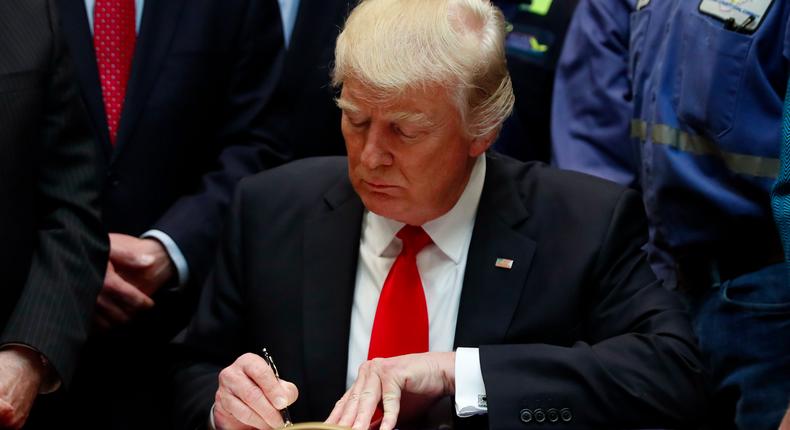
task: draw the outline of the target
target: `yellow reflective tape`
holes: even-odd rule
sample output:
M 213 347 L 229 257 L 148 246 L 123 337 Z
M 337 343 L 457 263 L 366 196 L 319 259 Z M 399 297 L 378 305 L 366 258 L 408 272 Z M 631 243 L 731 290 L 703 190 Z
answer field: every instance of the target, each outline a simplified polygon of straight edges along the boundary
M 542 44 L 541 44 L 535 36 L 530 36 L 530 46 L 533 51 L 543 53 L 547 51 L 548 51 L 548 45 Z
M 692 135 L 662 124 L 657 124 L 652 127 L 651 134 L 654 142 L 670 146 L 681 151 L 699 155 L 711 155 L 720 152 L 718 148 L 713 145 L 709 140 L 697 135 Z
M 724 152 L 721 156 L 729 168 L 736 173 L 741 173 L 759 177 L 776 178 L 778 175 L 780 167 L 780 160 L 775 158 L 762 157 L 740 154 Z
M 647 125 L 644 121 L 637 119 L 633 119 L 631 122 L 631 138 L 642 140 L 644 141 L 647 136 Z
M 533 0 L 529 2 L 519 4 L 519 10 L 528 12 L 542 16 L 547 15 L 554 0 Z
M 763 157 L 722 151 L 711 141 L 701 136 L 691 134 L 663 124 L 657 124 L 652 126 L 650 133 L 653 143 L 669 146 L 680 151 L 696 155 L 708 155 L 720 157 L 729 169 L 736 173 L 760 177 L 775 178 L 779 173 L 780 162 L 779 158 Z M 648 124 L 644 121 L 636 119 L 631 121 L 631 138 L 646 140 L 648 135 Z

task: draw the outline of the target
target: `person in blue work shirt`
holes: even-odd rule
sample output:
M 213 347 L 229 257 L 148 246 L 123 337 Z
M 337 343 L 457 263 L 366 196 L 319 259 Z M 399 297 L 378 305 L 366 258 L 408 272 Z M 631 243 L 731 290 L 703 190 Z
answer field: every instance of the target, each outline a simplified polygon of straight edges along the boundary
M 687 292 L 701 346 L 710 366 L 716 425 L 723 427 L 776 429 L 790 402 L 790 288 L 778 234 L 771 213 L 770 190 L 778 171 L 782 107 L 790 61 L 790 2 L 783 0 L 595 0 L 582 0 L 574 16 L 558 66 L 552 113 L 553 162 L 560 167 L 586 172 L 641 189 L 650 224 L 650 255 L 652 266 L 669 287 Z

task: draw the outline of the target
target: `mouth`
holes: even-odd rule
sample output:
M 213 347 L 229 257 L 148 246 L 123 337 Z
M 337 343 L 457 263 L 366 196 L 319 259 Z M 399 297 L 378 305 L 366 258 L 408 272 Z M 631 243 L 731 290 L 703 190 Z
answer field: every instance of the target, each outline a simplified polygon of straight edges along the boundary
M 382 191 L 387 190 L 389 190 L 397 188 L 397 186 L 384 183 L 376 182 L 371 182 L 364 180 L 363 181 L 364 184 L 374 190 Z

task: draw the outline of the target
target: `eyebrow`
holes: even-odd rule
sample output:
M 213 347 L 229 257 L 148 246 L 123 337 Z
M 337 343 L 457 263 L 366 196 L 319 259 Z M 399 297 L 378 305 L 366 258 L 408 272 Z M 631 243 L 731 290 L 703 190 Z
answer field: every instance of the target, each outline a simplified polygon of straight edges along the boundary
M 433 121 L 425 114 L 421 112 L 395 112 L 387 117 L 392 121 L 402 121 L 418 127 L 431 127 L 435 125 Z
M 398 111 L 387 115 L 387 119 L 391 121 L 405 122 L 418 127 L 433 127 L 435 124 L 425 113 L 419 112 Z M 362 112 L 360 108 L 350 100 L 339 97 L 335 99 L 336 105 L 343 111 L 351 113 L 357 113 Z
M 346 99 L 340 98 L 336 98 L 335 101 L 337 107 L 344 111 L 350 112 L 355 113 L 361 112 L 358 106 L 352 102 Z

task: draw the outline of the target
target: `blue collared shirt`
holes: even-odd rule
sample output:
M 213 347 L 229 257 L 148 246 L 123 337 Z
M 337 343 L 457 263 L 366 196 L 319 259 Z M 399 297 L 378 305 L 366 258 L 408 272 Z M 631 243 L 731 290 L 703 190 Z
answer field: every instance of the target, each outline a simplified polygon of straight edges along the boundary
M 278 0 L 283 26 L 285 46 L 288 47 L 299 8 L 300 0 Z
M 93 24 L 94 16 L 94 12 L 95 4 L 96 0 L 84 0 L 88 21 L 90 28 L 91 32 L 93 32 L 94 22 Z M 136 32 L 139 33 L 142 14 L 144 6 L 145 0 L 135 0 L 135 24 Z

